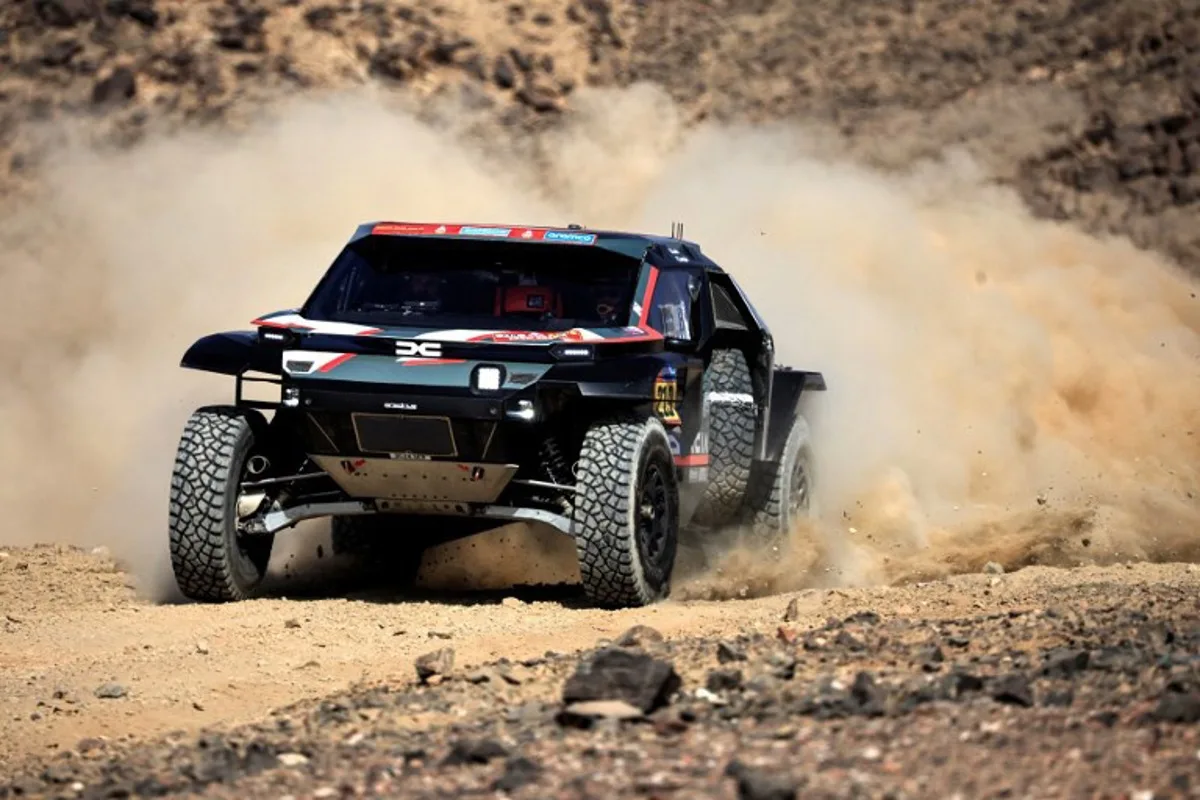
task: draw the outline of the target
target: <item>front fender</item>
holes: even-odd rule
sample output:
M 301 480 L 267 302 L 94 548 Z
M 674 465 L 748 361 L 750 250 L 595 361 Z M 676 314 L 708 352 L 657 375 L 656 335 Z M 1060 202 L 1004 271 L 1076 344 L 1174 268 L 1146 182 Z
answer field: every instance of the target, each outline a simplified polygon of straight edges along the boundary
M 231 331 L 208 335 L 194 342 L 181 359 L 180 367 L 228 375 L 238 375 L 248 371 L 254 371 L 277 375 L 281 374 L 280 349 L 263 347 L 256 331 Z

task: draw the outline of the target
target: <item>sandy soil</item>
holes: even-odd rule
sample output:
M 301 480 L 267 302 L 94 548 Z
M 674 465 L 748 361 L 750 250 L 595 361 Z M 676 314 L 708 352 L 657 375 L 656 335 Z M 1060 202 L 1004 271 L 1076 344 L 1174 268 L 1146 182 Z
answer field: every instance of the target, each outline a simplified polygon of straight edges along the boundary
M 1193 565 L 1124 565 L 1067 570 L 1037 567 L 1001 575 L 966 575 L 935 583 L 864 589 L 812 590 L 752 600 L 670 602 L 644 610 L 604 612 L 582 608 L 570 588 L 475 594 L 440 593 L 426 599 L 405 601 L 350 589 L 347 598 L 277 597 L 225 607 L 152 605 L 136 600 L 119 571 L 104 557 L 59 547 L 10 550 L 0 563 L 0 595 L 6 598 L 0 682 L 5 714 L 0 726 L 4 774 L 29 774 L 39 762 L 84 769 L 78 758 L 148 758 L 163 741 L 161 758 L 202 730 L 246 738 L 238 730 L 300 700 L 415 685 L 414 659 L 432 650 L 453 647 L 455 662 L 444 678 L 461 681 L 481 664 L 520 664 L 502 696 L 491 695 L 391 712 L 388 726 L 433 734 L 458 718 L 464 724 L 531 701 L 556 702 L 563 670 L 538 671 L 537 665 L 593 646 L 638 625 L 650 626 L 669 641 L 694 642 L 707 652 L 716 642 L 781 640 L 809 658 L 802 671 L 814 680 L 823 673 L 895 668 L 897 647 L 927 652 L 931 636 L 953 655 L 971 642 L 972 664 L 984 653 L 1034 653 L 1086 640 L 1087 619 L 1121 606 L 1121 597 L 1149 612 L 1148 625 L 1161 627 L 1160 614 L 1183 614 L 1177 636 L 1191 635 L 1197 607 L 1162 602 L 1170 591 L 1194 598 L 1200 586 L 1200 568 Z M 895 630 L 869 648 L 829 631 L 826 621 L 852 618 Z M 711 655 L 675 659 L 687 687 L 703 686 Z M 827 645 L 848 658 L 810 660 Z M 1078 633 L 1066 634 L 1052 623 L 1058 617 Z M 945 639 L 956 624 L 971 636 Z M 905 777 L 923 780 L 921 768 L 913 768 Z M 961 774 L 945 788 L 971 780 Z M 1102 702 L 1122 704 L 1119 693 Z M 1032 619 L 1015 627 L 1007 620 Z M 239 795 L 236 782 L 224 786 Z

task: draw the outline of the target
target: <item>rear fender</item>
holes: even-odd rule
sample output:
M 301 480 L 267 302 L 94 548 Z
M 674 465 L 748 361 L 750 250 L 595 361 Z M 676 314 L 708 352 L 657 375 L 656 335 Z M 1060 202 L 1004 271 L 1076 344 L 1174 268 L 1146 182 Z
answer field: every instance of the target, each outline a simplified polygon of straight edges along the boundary
M 184 368 L 234 376 L 253 371 L 276 375 L 281 374 L 280 347 L 264 344 L 256 331 L 232 331 L 208 335 L 195 341 L 185 353 L 180 364 Z
M 799 412 L 801 397 L 805 391 L 823 391 L 827 388 L 823 375 L 819 372 L 800 371 L 785 367 L 773 369 L 766 429 L 762 431 L 759 452 L 759 460 L 773 462 L 779 459 L 789 431 Z

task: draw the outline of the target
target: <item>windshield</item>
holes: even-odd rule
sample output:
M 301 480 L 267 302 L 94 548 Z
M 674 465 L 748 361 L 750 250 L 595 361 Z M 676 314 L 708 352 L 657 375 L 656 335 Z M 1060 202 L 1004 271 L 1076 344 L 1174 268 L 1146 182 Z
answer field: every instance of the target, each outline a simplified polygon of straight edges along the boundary
M 518 328 L 524 330 L 567 330 L 574 327 L 618 327 L 627 325 L 640 262 L 630 257 L 595 248 L 568 245 L 408 239 L 397 237 L 370 236 L 346 246 L 302 309 L 308 319 L 379 325 L 450 328 Z

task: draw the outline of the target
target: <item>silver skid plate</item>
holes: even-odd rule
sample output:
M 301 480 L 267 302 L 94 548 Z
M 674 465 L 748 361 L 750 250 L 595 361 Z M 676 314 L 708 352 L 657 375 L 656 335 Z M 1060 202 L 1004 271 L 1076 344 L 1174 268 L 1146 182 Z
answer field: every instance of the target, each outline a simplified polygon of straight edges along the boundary
M 460 503 L 491 503 L 497 499 L 517 471 L 518 465 L 505 464 L 329 456 L 310 456 L 310 458 L 329 474 L 349 496 L 356 498 L 416 502 L 424 504 Z

